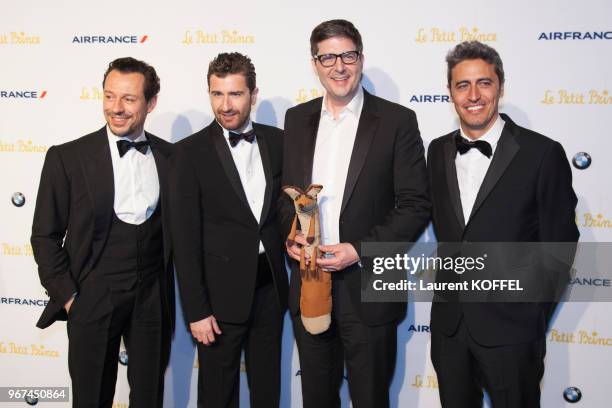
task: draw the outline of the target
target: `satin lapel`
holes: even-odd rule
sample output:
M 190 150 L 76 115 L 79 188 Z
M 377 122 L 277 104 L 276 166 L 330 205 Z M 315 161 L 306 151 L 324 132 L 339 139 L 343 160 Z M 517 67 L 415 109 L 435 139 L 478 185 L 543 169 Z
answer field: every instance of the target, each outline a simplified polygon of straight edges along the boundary
M 226 175 L 230 183 L 240 200 L 246 207 L 249 211 L 251 213 L 250 207 L 247 200 L 246 194 L 241 183 L 240 177 L 232 156 L 222 131 L 218 124 L 215 122 L 211 128 L 211 132 L 210 137 L 211 137 L 220 161 Z
M 465 227 L 465 223 L 459 189 L 455 162 L 456 154 L 456 146 L 454 141 L 455 133 L 445 141 L 444 148 L 444 163 L 449 194 L 453 208 L 461 226 L 463 229 Z
M 509 128 L 511 126 L 507 122 L 503 130 L 490 165 L 476 197 L 475 201 L 470 217 L 471 220 L 475 214 L 491 192 L 520 148 Z
M 322 97 L 319 102 L 316 103 L 310 115 L 306 120 L 306 125 L 304 128 L 304 134 L 303 157 L 304 161 L 303 176 L 304 176 L 302 188 L 308 187 L 312 182 L 312 174 L 314 157 L 317 135 L 321 113 L 322 105 Z
M 265 221 L 271 205 L 273 184 L 272 176 L 272 167 L 269 149 L 266 138 L 263 131 L 261 129 L 256 123 L 252 123 L 255 130 L 256 138 L 264 171 L 266 182 L 264 201 L 260 218 L 259 225 L 261 226 Z
M 95 265 L 106 242 L 108 236 L 114 205 L 114 176 L 108 140 L 106 133 L 106 128 L 104 127 L 96 133 L 92 139 L 91 148 L 81 156 L 81 164 L 83 168 L 88 191 L 93 205 L 94 219 L 94 225 L 92 239 L 92 245 L 91 266 Z M 85 278 L 85 274 L 81 274 L 81 279 Z
M 344 210 L 349 200 L 367 157 L 370 146 L 375 135 L 379 124 L 380 118 L 377 113 L 377 110 L 371 95 L 364 91 L 364 103 L 360 117 L 348 169 L 341 209 L 341 215 Z
M 169 164 L 169 152 L 154 138 L 150 134 L 146 133 L 145 134 L 150 143 L 153 156 L 156 164 L 157 172 L 160 188 L 160 192 L 159 205 L 161 205 L 162 217 L 163 221 L 169 220 L 169 215 L 168 192 L 165 190 L 168 185 L 168 177 L 170 169 Z M 164 249 L 164 258 L 166 265 L 170 257 L 171 240 L 168 223 L 164 223 L 163 233 Z

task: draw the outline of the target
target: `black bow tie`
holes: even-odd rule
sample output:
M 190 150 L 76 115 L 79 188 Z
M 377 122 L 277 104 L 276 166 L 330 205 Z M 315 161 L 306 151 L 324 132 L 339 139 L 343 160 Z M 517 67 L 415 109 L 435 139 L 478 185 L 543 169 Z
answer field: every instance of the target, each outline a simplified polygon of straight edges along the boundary
M 458 133 L 457 133 L 455 137 L 456 147 L 457 151 L 462 155 L 468 152 L 472 148 L 476 148 L 484 155 L 488 158 L 491 158 L 492 154 L 492 149 L 491 145 L 487 142 L 482 140 L 471 141 L 467 140 Z
M 134 148 L 143 154 L 146 154 L 147 149 L 150 145 L 149 141 L 134 142 L 126 140 L 117 140 L 117 147 L 121 158 L 132 148 Z
M 231 147 L 235 147 L 240 141 L 242 139 L 250 143 L 254 142 L 255 136 L 255 131 L 256 130 L 252 129 L 250 131 L 243 133 L 239 133 L 231 131 L 229 133 L 229 139 Z

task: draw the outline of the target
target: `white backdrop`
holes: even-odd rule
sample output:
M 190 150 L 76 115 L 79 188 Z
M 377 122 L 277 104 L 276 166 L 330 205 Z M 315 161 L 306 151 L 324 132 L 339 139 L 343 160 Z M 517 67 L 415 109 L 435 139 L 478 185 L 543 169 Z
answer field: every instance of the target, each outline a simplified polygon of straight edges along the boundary
M 490 0 L 443 1 L 305 2 L 236 0 L 230 3 L 180 0 L 162 5 L 141 0 L 86 4 L 81 1 L 56 1 L 2 2 L 0 17 L 0 242 L 0 386 L 69 386 L 65 322 L 43 331 L 33 327 L 47 299 L 39 283 L 29 243 L 32 216 L 44 153 L 49 146 L 71 140 L 102 127 L 101 79 L 109 61 L 125 55 L 145 60 L 156 68 L 161 79 L 159 103 L 147 121 L 147 130 L 174 143 L 207 125 L 212 118 L 206 91 L 206 67 L 217 52 L 238 50 L 250 56 L 256 67 L 260 99 L 253 116 L 256 121 L 281 127 L 286 109 L 321 94 L 322 89 L 310 67 L 308 38 L 313 27 L 324 19 L 343 18 L 353 21 L 364 38 L 364 85 L 370 92 L 415 109 L 425 143 L 458 127 L 455 114 L 446 97 L 445 54 L 455 43 L 468 38 L 485 41 L 500 51 L 506 69 L 506 89 L 501 109 L 517 122 L 562 142 L 570 161 L 577 152 L 588 152 L 594 161 L 587 170 L 573 168 L 574 187 L 579 198 L 577 216 L 583 242 L 612 240 L 612 199 L 608 181 L 612 169 L 610 131 L 612 112 L 612 23 L 612 3 L 604 0 L 503 2 Z M 580 406 L 597 408 L 609 405 L 609 368 L 612 364 L 612 305 L 605 303 L 562 304 L 547 339 L 547 366 L 542 388 L 544 407 Z M 406 319 L 399 329 L 398 365 L 392 387 L 392 406 L 438 408 L 437 384 L 429 356 L 429 304 L 411 304 Z M 195 406 L 197 372 L 193 345 L 183 326 L 180 310 L 171 363 L 167 373 L 165 402 L 167 407 Z M 289 323 L 286 319 L 283 355 L 282 407 L 301 407 L 297 356 Z M 115 407 L 128 407 L 124 365 L 120 368 Z M 565 403 L 562 392 L 571 385 L 582 390 L 582 400 L 575 404 Z M 119 43 L 86 42 L 86 37 L 122 37 Z M 10 199 L 18 191 L 26 197 L 25 206 L 15 207 Z M 349 405 L 345 386 L 343 407 Z

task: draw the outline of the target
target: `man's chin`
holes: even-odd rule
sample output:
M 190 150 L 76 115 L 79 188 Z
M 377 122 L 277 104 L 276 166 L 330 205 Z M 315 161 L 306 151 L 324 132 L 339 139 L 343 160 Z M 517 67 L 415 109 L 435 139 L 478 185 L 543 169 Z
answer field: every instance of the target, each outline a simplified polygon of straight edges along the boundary
M 113 125 L 109 125 L 109 127 L 111 131 L 115 136 L 120 137 L 124 137 L 128 136 L 132 133 L 132 129 L 117 128 L 112 126 Z
M 238 129 L 240 129 L 241 125 L 237 124 L 237 121 L 233 121 L 229 122 L 223 120 L 219 120 L 219 122 L 222 126 L 224 128 L 230 131 L 234 131 Z

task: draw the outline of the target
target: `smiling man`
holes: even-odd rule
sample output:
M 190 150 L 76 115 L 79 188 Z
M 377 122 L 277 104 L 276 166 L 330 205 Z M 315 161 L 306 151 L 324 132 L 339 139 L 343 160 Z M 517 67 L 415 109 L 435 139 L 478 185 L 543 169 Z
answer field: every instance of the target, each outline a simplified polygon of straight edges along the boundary
M 572 175 L 564 150 L 558 142 L 517 125 L 506 115 L 499 113 L 499 102 L 504 90 L 504 70 L 499 53 L 489 46 L 475 41 L 458 44 L 447 56 L 447 76 L 449 92 L 460 121 L 460 129 L 432 141 L 428 150 L 428 167 L 432 198 L 434 229 L 439 242 L 469 242 L 472 247 L 479 242 L 576 242 L 579 235 L 575 222 L 576 197 L 572 188 Z M 494 408 L 539 408 L 541 378 L 544 372 L 545 336 L 548 322 L 554 310 L 554 302 L 552 296 L 549 303 L 460 303 L 456 301 L 436 302 L 431 307 L 431 357 L 438 377 L 440 398 L 444 408 L 467 408 L 482 406 L 483 390 L 487 390 Z M 545 279 L 545 269 L 535 270 Z
M 361 87 L 364 58 L 361 34 L 350 21 L 332 20 L 321 23 L 313 30 L 310 40 L 312 66 L 325 90 L 325 96 L 287 110 L 285 121 L 283 185 L 307 186 L 312 183 L 323 185 L 319 200 L 322 245 L 318 248 L 325 252 L 325 258 L 313 260 L 332 276 L 332 323 L 328 330 L 318 335 L 312 335 L 305 330 L 299 317 L 300 284 L 299 259 L 300 245 L 306 244 L 303 234 L 297 236 L 295 245 L 287 246 L 292 268 L 289 300 L 300 361 L 303 403 L 305 408 L 340 407 L 339 391 L 346 362 L 350 396 L 354 407 L 387 407 L 389 403 L 389 387 L 394 372 L 397 343 L 397 324 L 406 314 L 406 303 L 361 303 L 361 282 L 370 278 L 359 262 L 362 242 L 415 241 L 430 218 L 424 151 L 414 111 L 372 95 Z M 294 206 L 290 199 L 283 197 L 280 203 L 283 238 L 287 237 L 291 227 Z
M 154 68 L 143 62 L 127 57 L 110 62 L 103 81 L 103 110 L 107 125 L 94 133 L 49 149 L 43 166 L 33 223 L 31 241 L 42 284 L 49 293 L 50 300 L 37 325 L 43 329 L 57 320 L 68 320 L 68 361 L 74 407 L 111 407 L 115 388 L 120 343 L 122 338 L 129 356 L 128 379 L 130 387 L 130 407 L 162 407 L 163 376 L 169 356 L 169 348 L 174 316 L 174 292 L 169 228 L 167 178 L 172 145 L 144 131 L 145 118 L 155 107 L 160 84 Z
M 211 107 L 215 118 L 209 126 L 178 143 L 173 180 L 173 239 L 176 246 L 175 261 L 184 314 L 197 345 L 199 361 L 198 407 L 238 407 L 240 358 L 244 349 L 251 407 L 278 407 L 280 396 L 280 365 L 282 317 L 286 309 L 287 277 L 284 265 L 282 243 L 276 218 L 282 167 L 282 130 L 250 121 L 250 114 L 258 95 L 255 69 L 250 59 L 240 53 L 221 53 L 210 63 L 207 75 Z

